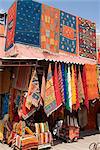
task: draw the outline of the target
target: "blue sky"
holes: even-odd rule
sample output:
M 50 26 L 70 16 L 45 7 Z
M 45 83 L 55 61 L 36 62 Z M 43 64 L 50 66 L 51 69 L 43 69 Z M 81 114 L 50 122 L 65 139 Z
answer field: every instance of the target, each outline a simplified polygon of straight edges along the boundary
M 87 19 L 92 21 L 95 22 L 96 22 L 97 30 L 97 32 L 100 32 L 100 0 L 34 0 L 36 1 L 47 4 L 47 5 L 52 6 L 53 6 L 60 9 L 65 11 L 66 12 L 70 13 L 74 15 L 80 16 Z M 0 0 L 0 10 L 3 9 L 5 11 L 9 10 L 8 9 L 14 1 L 15 0 Z

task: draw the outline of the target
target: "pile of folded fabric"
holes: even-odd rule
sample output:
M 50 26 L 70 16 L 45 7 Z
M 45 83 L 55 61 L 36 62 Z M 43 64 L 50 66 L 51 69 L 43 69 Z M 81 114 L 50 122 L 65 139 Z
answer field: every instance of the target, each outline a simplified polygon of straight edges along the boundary
M 49 130 L 48 122 L 44 122 L 46 123 L 35 123 L 35 128 L 36 134 L 38 137 L 39 145 L 43 145 L 42 144 L 44 145 L 47 144 L 51 144 L 52 142 L 52 135 L 50 131 Z

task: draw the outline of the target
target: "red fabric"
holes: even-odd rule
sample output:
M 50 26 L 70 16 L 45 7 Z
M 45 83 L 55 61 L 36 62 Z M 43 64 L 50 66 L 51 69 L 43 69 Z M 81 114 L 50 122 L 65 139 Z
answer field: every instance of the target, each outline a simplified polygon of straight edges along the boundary
M 84 103 L 87 108 L 89 109 L 89 104 L 87 92 L 86 83 L 86 76 L 85 71 L 86 73 L 86 69 L 87 68 L 83 67 L 82 78 L 83 82 L 83 86 L 84 90 L 85 99 Z
M 34 106 L 31 107 L 30 110 L 26 108 L 25 104 L 26 102 L 26 98 L 24 98 L 22 106 L 22 116 L 25 120 L 31 116 L 36 110 Z
M 57 67 L 57 63 L 55 63 L 55 66 L 53 79 L 54 87 L 56 100 L 57 107 L 60 107 L 62 103 L 61 92 L 60 91 L 58 79 Z
M 80 103 L 78 97 L 78 83 L 77 76 L 76 65 L 75 68 L 75 72 L 74 76 L 75 74 L 75 79 L 76 91 L 76 109 L 77 111 L 80 106 Z
M 16 1 L 8 11 L 8 21 L 7 19 L 8 25 L 7 24 L 8 27 L 7 32 L 6 45 L 6 49 L 8 49 L 14 42 L 15 31 L 16 21 Z
M 98 64 L 100 64 L 100 47 L 98 50 Z

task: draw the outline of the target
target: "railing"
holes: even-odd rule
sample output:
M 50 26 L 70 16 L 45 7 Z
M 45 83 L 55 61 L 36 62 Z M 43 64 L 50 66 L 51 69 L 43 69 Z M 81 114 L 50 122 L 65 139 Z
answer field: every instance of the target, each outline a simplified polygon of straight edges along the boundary
M 100 142 L 96 143 L 94 142 L 89 145 L 89 150 L 100 150 Z

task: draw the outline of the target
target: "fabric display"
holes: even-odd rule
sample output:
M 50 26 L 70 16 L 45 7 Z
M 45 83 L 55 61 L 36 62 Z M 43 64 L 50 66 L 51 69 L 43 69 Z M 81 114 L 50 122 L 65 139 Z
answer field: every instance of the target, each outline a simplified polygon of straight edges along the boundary
M 63 100 L 62 102 L 61 94 L 59 86 L 58 76 L 57 67 L 57 63 L 55 63 L 54 73 L 53 80 L 54 87 L 56 100 L 57 108 L 59 108 L 62 104 Z
M 64 104 L 64 90 L 63 81 L 61 68 L 61 64 L 59 62 L 58 73 L 58 77 L 59 87 L 61 95 L 61 100 Z
M 3 141 L 3 137 L 4 129 L 4 121 L 2 120 L 0 120 L 0 141 Z
M 7 27 L 7 33 L 6 37 L 7 35 L 6 42 L 6 50 L 7 50 L 13 46 L 14 42 L 15 33 L 16 19 L 16 10 L 17 12 L 16 8 L 17 10 L 17 5 L 15 1 L 12 6 L 13 7 L 10 7 L 9 11 L 8 9 L 8 13 L 7 22 L 8 22 Z
M 48 73 L 47 77 L 46 88 L 44 102 L 44 108 L 45 112 L 47 115 L 48 116 L 54 111 L 55 111 L 57 107 L 55 93 L 53 82 L 53 77 L 51 68 L 51 64 L 49 64 Z
M 41 4 L 30 0 L 26 1 L 24 1 L 22 0 L 17 2 L 17 17 L 16 22 L 17 20 L 16 29 L 15 38 L 15 42 L 20 43 L 32 45 L 40 47 L 40 26 L 41 10 Z
M 97 78 L 98 82 L 99 94 L 100 92 L 100 66 L 98 64 L 97 69 Z
M 75 72 L 73 64 L 72 63 L 71 70 L 72 72 L 71 77 L 71 81 L 72 95 L 72 105 L 76 104 L 76 90 L 75 77 Z
M 25 105 L 27 109 L 28 107 L 29 111 L 32 105 L 36 107 L 37 109 L 39 106 L 40 98 L 40 94 L 39 83 L 37 75 L 36 70 L 33 70 L 32 75 L 32 77 L 29 85 L 28 94 L 26 100 L 26 104 Z
M 78 19 L 79 35 L 79 54 L 80 56 L 92 59 L 97 59 L 96 56 L 96 28 L 95 23 L 92 23 L 92 22 L 85 19 L 79 17 Z
M 42 8 L 41 23 L 41 48 L 45 49 L 49 52 L 56 52 L 56 53 L 60 51 L 58 51 L 59 47 L 59 30 L 60 18 L 59 20 L 60 16 L 59 18 L 60 14 L 60 11 L 58 9 L 51 7 L 50 7 L 46 5 L 42 4 Z
M 52 135 L 50 131 L 49 130 L 48 122 L 43 122 L 45 123 L 35 123 L 35 128 L 36 134 L 38 137 L 39 145 L 50 143 L 52 142 Z
M 97 70 L 96 65 L 93 65 L 85 64 L 83 68 L 83 83 L 84 87 L 85 97 L 86 107 L 89 100 L 93 100 L 99 97 L 98 92 L 97 77 Z M 92 71 L 92 76 L 91 74 Z
M 1 24 L 0 25 L 0 36 L 4 36 L 5 30 L 5 26 Z
M 79 65 L 78 68 L 78 98 L 81 104 L 82 102 L 83 104 L 83 101 L 85 98 L 83 86 L 82 76 L 81 73 Z
M 60 38 L 59 49 L 63 51 L 68 52 L 75 54 L 76 54 L 77 43 L 76 32 L 76 17 L 67 13 L 66 13 L 62 11 L 60 11 Z
M 43 71 L 42 81 L 41 90 L 41 96 L 42 100 L 44 100 L 45 94 L 46 81 L 45 76 L 45 72 Z
M 68 69 L 66 65 L 62 64 L 62 74 L 64 89 L 64 93 L 65 103 L 66 109 L 71 111 L 72 109 L 72 98 L 71 85 L 71 78 L 70 67 L 68 64 Z
M 78 110 L 80 107 L 80 102 L 78 94 L 78 78 L 77 74 L 78 74 L 77 70 L 77 66 L 75 64 L 74 68 L 75 66 L 74 70 L 75 72 L 74 76 L 75 74 L 75 83 L 76 87 L 75 85 L 76 91 L 76 108 L 74 109 Z
M 30 79 L 31 67 L 25 66 L 22 66 L 14 68 L 13 74 L 16 75 L 14 79 L 13 80 L 12 86 L 16 89 L 20 90 L 27 91 L 28 87 L 29 79 Z

